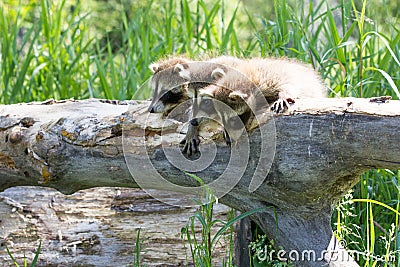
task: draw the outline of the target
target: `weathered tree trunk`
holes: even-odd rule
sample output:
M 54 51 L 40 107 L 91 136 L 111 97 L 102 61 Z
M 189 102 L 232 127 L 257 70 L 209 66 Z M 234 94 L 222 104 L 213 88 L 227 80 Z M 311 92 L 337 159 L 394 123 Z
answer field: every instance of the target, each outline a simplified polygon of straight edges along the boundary
M 298 251 L 301 260 L 302 252 L 313 250 L 318 259 L 328 246 L 332 235 L 330 219 L 332 205 L 357 182 L 361 173 L 372 168 L 384 168 L 399 169 L 400 150 L 394 146 L 400 142 L 400 101 L 371 101 L 367 99 L 346 98 L 342 99 L 319 99 L 297 100 L 289 113 L 277 116 L 267 121 L 260 129 L 250 133 L 249 147 L 241 150 L 241 140 L 230 149 L 221 143 L 209 166 L 197 171 L 196 166 L 204 162 L 197 162 L 185 170 L 192 170 L 207 183 L 217 180 L 228 168 L 230 175 L 214 187 L 216 194 L 221 194 L 221 202 L 242 211 L 266 208 L 252 216 L 265 232 L 287 251 Z M 64 193 L 72 193 L 81 189 L 103 186 L 124 187 L 139 187 L 190 192 L 197 183 L 180 170 L 186 166 L 178 164 L 185 159 L 173 151 L 180 139 L 181 123 L 173 120 L 162 121 L 158 116 L 146 113 L 147 103 L 132 105 L 128 111 L 126 106 L 89 100 L 75 102 L 53 103 L 49 105 L 29 104 L 1 106 L 0 137 L 4 142 L 0 143 L 0 190 L 19 185 L 42 185 L 55 188 Z M 308 260 L 296 263 L 300 266 L 321 266 L 325 261 Z M 229 164 L 230 155 L 239 146 L 239 152 L 250 151 L 248 160 L 242 152 Z M 206 142 L 202 146 L 202 155 L 212 151 L 213 145 Z M 259 180 L 254 180 L 253 173 L 266 175 L 259 186 Z M 265 135 L 264 129 L 276 131 L 276 135 L 270 132 Z M 276 153 L 264 154 L 273 147 Z M 239 167 L 245 160 L 245 168 Z M 169 186 L 165 181 L 175 184 Z
M 39 257 L 39 266 L 133 266 L 136 257 L 135 246 L 138 229 L 142 229 L 139 237 L 140 243 L 140 262 L 145 266 L 186 266 L 186 256 L 190 257 L 190 251 L 184 248 L 185 243 L 180 236 L 181 228 L 185 226 L 189 217 L 194 214 L 195 208 L 183 208 L 166 204 L 154 199 L 140 189 L 114 188 L 99 188 L 82 190 L 72 195 L 64 195 L 53 189 L 41 187 L 13 187 L 0 194 L 0 238 L 4 236 L 6 240 L 0 241 L 0 266 L 13 266 L 12 262 L 4 249 L 7 245 L 19 264 L 23 262 L 24 251 L 29 263 L 33 258 L 33 253 L 38 246 L 38 239 L 42 240 L 41 253 Z M 218 263 L 223 260 L 226 243 L 222 238 L 221 243 L 215 251 L 215 266 L 222 266 Z M 221 204 L 214 207 L 215 217 L 225 220 L 229 209 Z M 183 197 L 179 194 L 166 192 L 165 196 L 178 201 Z M 197 235 L 201 234 L 201 229 L 197 225 L 196 229 Z

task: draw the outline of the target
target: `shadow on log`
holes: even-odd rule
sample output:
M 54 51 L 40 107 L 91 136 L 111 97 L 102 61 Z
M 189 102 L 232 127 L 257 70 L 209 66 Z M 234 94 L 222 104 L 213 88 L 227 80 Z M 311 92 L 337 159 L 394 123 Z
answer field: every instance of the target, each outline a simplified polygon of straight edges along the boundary
M 207 183 L 215 182 L 229 166 L 231 175 L 225 180 L 228 190 L 222 194 L 220 201 L 241 211 L 264 208 L 264 210 L 252 216 L 265 232 L 287 251 L 297 251 L 300 256 L 297 266 L 321 266 L 329 261 L 329 253 L 325 253 L 332 236 L 330 221 L 332 206 L 358 181 L 360 173 L 373 168 L 400 169 L 400 151 L 392 146 L 400 142 L 400 101 L 383 101 L 366 99 L 345 98 L 341 99 L 316 99 L 298 100 L 286 114 L 276 115 L 264 125 L 272 125 L 276 132 L 272 143 L 275 153 L 271 155 L 263 155 L 263 131 L 255 130 L 249 136 L 249 156 L 246 160 L 245 169 L 234 169 L 243 158 L 239 157 L 233 166 L 229 165 L 231 150 L 217 140 L 216 144 L 206 141 L 201 145 L 203 155 L 216 148 L 211 164 L 194 172 Z M 13 186 L 30 185 L 40 185 L 54 188 L 68 195 L 80 189 L 104 186 L 121 187 L 139 187 L 146 176 L 150 182 L 145 184 L 146 189 L 168 189 L 187 192 L 187 188 L 197 186 L 194 180 L 171 163 L 170 151 L 178 151 L 178 144 L 182 136 L 182 123 L 175 120 L 162 120 L 159 116 L 147 113 L 147 102 L 140 103 L 88 100 L 78 101 L 51 102 L 0 106 L 0 148 L 0 191 Z M 272 165 L 258 167 L 265 172 L 261 185 L 254 190 L 249 190 L 256 168 L 269 160 Z M 352 266 L 340 258 L 329 263 L 333 266 Z M 304 251 L 314 253 L 317 260 L 301 258 Z M 165 182 L 151 182 L 160 178 Z M 169 181 L 173 187 L 165 186 Z

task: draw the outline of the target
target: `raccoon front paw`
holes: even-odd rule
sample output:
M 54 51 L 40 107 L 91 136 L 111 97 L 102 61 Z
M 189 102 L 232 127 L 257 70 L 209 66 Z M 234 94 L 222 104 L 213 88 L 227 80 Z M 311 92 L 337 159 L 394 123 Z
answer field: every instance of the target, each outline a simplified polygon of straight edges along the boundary
M 283 112 L 284 111 L 289 108 L 290 104 L 292 104 L 296 102 L 291 98 L 280 98 L 272 104 L 271 109 L 271 110 L 276 112 L 277 113 Z
M 191 137 L 186 137 L 182 140 L 180 144 L 185 146 L 182 149 L 182 153 L 185 154 L 190 157 L 192 154 L 198 152 L 198 148 L 200 141 L 198 137 L 199 136 L 193 136 Z
M 189 124 L 188 130 L 185 137 L 179 144 L 184 145 L 182 149 L 182 153 L 187 155 L 189 157 L 191 156 L 194 151 L 194 153 L 198 152 L 198 148 L 200 141 L 198 134 L 198 125 L 197 121 L 192 120 Z

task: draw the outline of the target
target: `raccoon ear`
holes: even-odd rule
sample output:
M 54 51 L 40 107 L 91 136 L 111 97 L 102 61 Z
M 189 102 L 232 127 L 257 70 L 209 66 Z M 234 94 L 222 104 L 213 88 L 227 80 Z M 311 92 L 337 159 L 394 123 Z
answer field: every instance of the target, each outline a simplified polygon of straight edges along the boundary
M 179 63 L 174 66 L 174 72 L 178 73 L 180 77 L 186 80 L 190 80 L 190 73 L 186 64 L 184 65 Z
M 216 68 L 216 69 L 212 71 L 211 75 L 211 79 L 212 77 L 215 81 L 216 80 L 220 79 L 226 75 L 225 71 L 224 70 L 220 68 Z
M 233 100 L 245 99 L 248 98 L 248 94 L 235 91 L 234 91 L 230 93 L 229 96 L 230 99 Z
M 149 67 L 153 74 L 159 71 L 160 65 L 157 63 L 153 63 L 149 65 Z

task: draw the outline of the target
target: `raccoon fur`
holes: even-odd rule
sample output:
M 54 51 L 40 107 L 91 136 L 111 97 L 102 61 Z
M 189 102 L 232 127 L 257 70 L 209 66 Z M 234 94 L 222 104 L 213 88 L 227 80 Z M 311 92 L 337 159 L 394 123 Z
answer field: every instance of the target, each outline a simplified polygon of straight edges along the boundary
M 216 69 L 212 72 L 213 77 L 219 77 L 217 84 L 213 84 L 200 90 L 200 96 L 206 95 L 223 102 L 227 104 L 232 108 L 240 115 L 247 111 L 250 106 L 255 106 L 257 96 L 262 95 L 273 108 L 276 107 L 276 101 L 300 98 L 312 98 L 327 97 L 326 89 L 319 75 L 310 67 L 304 64 L 294 60 L 282 59 L 251 59 L 236 67 L 237 71 L 233 70 L 226 72 L 222 69 Z M 281 111 L 289 106 L 281 107 L 277 112 Z
M 224 126 L 234 128 L 238 121 L 235 117 L 239 117 L 246 129 L 251 128 L 252 119 L 255 113 L 265 111 L 266 105 L 270 105 L 272 110 L 276 112 L 280 112 L 288 108 L 290 103 L 292 103 L 299 98 L 318 98 L 327 97 L 326 89 L 319 75 L 310 67 L 298 61 L 286 59 L 263 59 L 258 58 L 245 61 L 234 69 L 226 71 L 222 69 L 214 69 L 212 76 L 219 77 L 217 84 L 213 84 L 199 90 L 199 97 L 200 101 L 199 106 L 201 112 L 205 113 L 210 117 L 214 119 L 218 118 L 223 122 Z M 232 111 L 215 107 L 216 101 L 226 104 Z M 230 143 L 230 139 L 225 129 L 224 135 L 227 143 Z

